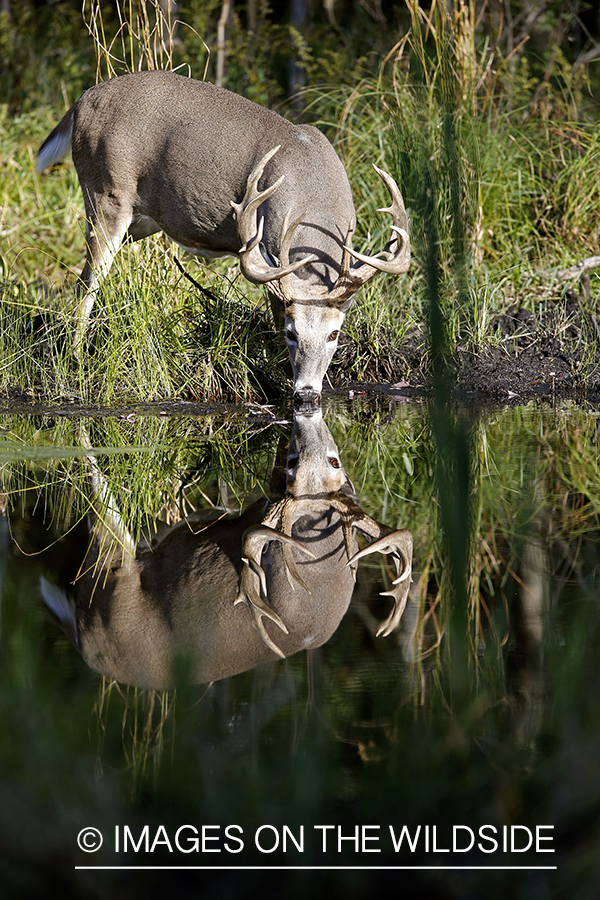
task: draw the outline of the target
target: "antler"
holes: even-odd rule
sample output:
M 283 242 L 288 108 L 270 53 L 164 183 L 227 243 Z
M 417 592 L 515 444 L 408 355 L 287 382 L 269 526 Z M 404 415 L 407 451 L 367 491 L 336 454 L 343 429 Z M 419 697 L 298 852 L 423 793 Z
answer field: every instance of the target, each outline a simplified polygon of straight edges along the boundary
M 392 587 L 390 591 L 381 592 L 381 596 L 391 596 L 394 601 L 391 613 L 378 629 L 377 636 L 387 636 L 396 628 L 404 611 L 408 597 L 411 580 L 412 556 L 413 545 L 412 534 L 407 530 L 389 532 L 376 539 L 364 549 L 357 552 L 348 560 L 348 565 L 353 566 L 362 558 L 376 551 L 385 554 L 392 554 L 396 569 L 397 577 L 392 583 Z M 357 523 L 356 527 L 372 536 L 374 531 L 379 533 L 385 528 L 367 517 L 365 521 Z
M 280 541 L 283 545 L 286 561 L 292 557 L 285 553 L 289 544 L 313 557 L 313 553 L 299 541 L 284 533 L 262 524 L 247 529 L 243 537 L 243 567 L 240 580 L 240 591 L 233 605 L 244 601 L 248 603 L 254 625 L 269 648 L 280 658 L 286 657 L 268 635 L 262 621 L 263 615 L 275 623 L 287 635 L 288 629 L 276 613 L 266 604 L 267 594 L 266 576 L 261 564 L 262 553 L 266 543 L 275 540 Z M 297 574 L 295 563 L 292 572 Z M 302 585 L 302 580 L 297 576 Z
M 391 274 L 403 274 L 408 270 L 410 263 L 410 241 L 408 231 L 408 219 L 401 193 L 394 179 L 385 171 L 373 165 L 374 169 L 384 182 L 390 194 L 391 206 L 377 210 L 391 214 L 393 220 L 391 237 L 383 251 L 375 256 L 367 256 L 353 249 L 352 245 L 353 223 L 349 227 L 345 241 L 339 276 L 334 286 L 327 296 L 328 300 L 340 303 L 346 300 L 379 271 Z M 350 256 L 356 257 L 363 265 L 350 267 Z
M 392 531 L 367 515 L 356 502 L 342 491 L 338 491 L 335 495 L 330 495 L 325 502 L 337 509 L 340 515 L 348 560 L 347 565 L 351 567 L 354 578 L 356 578 L 356 565 L 360 559 L 372 553 L 392 554 L 396 568 L 397 578 L 393 581 L 391 591 L 381 592 L 381 596 L 391 596 L 394 600 L 392 611 L 385 621 L 380 626 L 376 635 L 388 636 L 398 625 L 406 606 L 411 581 L 412 565 L 413 541 L 411 532 L 407 530 Z M 351 555 L 353 542 L 353 527 L 374 539 L 367 547 Z
M 413 541 L 409 530 L 393 531 L 366 515 L 354 500 L 339 490 L 335 494 L 320 498 L 296 498 L 291 505 L 288 498 L 284 498 L 271 509 L 261 524 L 247 529 L 243 537 L 243 567 L 240 580 L 240 590 L 234 604 L 247 601 L 254 625 L 267 645 L 279 658 L 284 658 L 284 654 L 268 635 L 262 621 L 263 617 L 269 618 L 287 635 L 288 629 L 277 614 L 266 602 L 268 598 L 266 577 L 261 561 L 265 544 L 274 540 L 282 543 L 285 569 L 291 588 L 294 580 L 305 589 L 309 590 L 300 575 L 291 551 L 292 546 L 315 558 L 315 554 L 299 541 L 291 537 L 292 519 L 292 505 L 297 514 L 299 508 L 306 505 L 312 510 L 321 504 L 339 511 L 348 563 L 355 577 L 357 562 L 366 555 L 376 552 L 392 555 L 397 575 L 390 591 L 382 592 L 382 596 L 391 596 L 394 601 L 392 611 L 377 631 L 377 636 L 388 636 L 397 626 L 406 606 L 411 580 Z M 374 540 L 364 549 L 352 554 L 354 543 L 354 527 Z
M 283 266 L 269 265 L 260 250 L 260 243 L 263 237 L 264 223 L 263 217 L 257 223 L 257 211 L 259 206 L 270 197 L 280 186 L 285 176 L 283 175 L 263 191 L 258 191 L 258 183 L 268 162 L 280 148 L 280 144 L 266 154 L 254 169 L 248 178 L 245 196 L 240 204 L 231 201 L 237 225 L 238 235 L 242 245 L 239 251 L 240 266 L 244 275 L 249 281 L 259 284 L 271 282 L 290 274 L 313 259 L 313 254 L 291 264 L 287 264 L 289 249 L 296 228 L 304 216 L 289 224 L 289 213 L 285 218 L 282 231 L 280 257 L 286 261 Z
M 245 195 L 240 204 L 231 201 L 237 225 L 238 236 L 242 245 L 239 251 L 240 266 L 245 277 L 252 282 L 259 284 L 281 281 L 280 288 L 283 298 L 294 298 L 303 285 L 295 279 L 288 279 L 296 270 L 316 258 L 314 254 L 310 254 L 289 265 L 289 252 L 295 231 L 304 218 L 305 213 L 290 223 L 290 212 L 286 214 L 282 229 L 279 252 L 279 266 L 271 265 L 265 258 L 260 247 L 264 230 L 264 217 L 258 218 L 258 209 L 281 185 L 284 175 L 262 191 L 258 191 L 258 185 L 267 164 L 279 149 L 280 145 L 267 152 L 248 177 Z M 408 270 L 410 263 L 410 243 L 408 231 L 408 219 L 400 190 L 391 175 L 374 165 L 375 170 L 385 183 L 391 198 L 391 205 L 377 211 L 389 213 L 392 217 L 391 236 L 384 250 L 375 256 L 368 256 L 352 249 L 353 222 L 349 226 L 343 247 L 343 253 L 338 277 L 332 289 L 328 291 L 323 287 L 323 299 L 336 304 L 342 304 L 379 271 L 391 274 L 403 274 Z M 350 266 L 351 257 L 356 258 L 361 265 Z

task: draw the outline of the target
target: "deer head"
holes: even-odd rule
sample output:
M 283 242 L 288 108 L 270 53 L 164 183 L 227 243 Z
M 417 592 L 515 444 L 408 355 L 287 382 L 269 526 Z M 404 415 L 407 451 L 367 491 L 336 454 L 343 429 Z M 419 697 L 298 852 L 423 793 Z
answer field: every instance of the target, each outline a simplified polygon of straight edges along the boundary
M 307 211 L 292 221 L 290 210 L 286 212 L 280 239 L 278 263 L 270 260 L 268 252 L 262 243 L 265 218 L 259 216 L 259 208 L 281 187 L 285 174 L 262 191 L 257 188 L 267 164 L 281 147 L 277 146 L 265 155 L 249 176 L 245 196 L 239 204 L 232 201 L 241 247 L 239 253 L 241 270 L 249 281 L 265 285 L 283 304 L 284 319 L 283 327 L 294 378 L 294 393 L 301 402 L 316 402 L 320 396 L 324 377 L 338 344 L 338 339 L 351 301 L 357 291 L 378 272 L 398 275 L 406 272 L 410 264 L 410 242 L 408 232 L 408 220 L 402 197 L 396 182 L 388 173 L 374 166 L 390 193 L 391 205 L 377 211 L 389 213 L 392 217 L 391 236 L 384 250 L 378 256 L 367 256 L 352 249 L 352 237 L 355 226 L 354 220 L 348 222 L 338 274 L 333 284 L 329 285 L 324 280 L 304 279 L 296 275 L 297 270 L 310 264 L 316 257 L 312 254 L 290 263 L 289 256 L 296 228 L 307 218 Z

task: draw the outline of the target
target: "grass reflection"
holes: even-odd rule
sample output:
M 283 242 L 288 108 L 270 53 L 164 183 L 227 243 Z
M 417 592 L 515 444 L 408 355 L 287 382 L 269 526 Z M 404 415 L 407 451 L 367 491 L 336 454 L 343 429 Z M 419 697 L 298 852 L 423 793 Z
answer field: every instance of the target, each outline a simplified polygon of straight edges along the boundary
M 470 549 L 465 579 L 467 606 L 455 617 L 458 594 L 452 592 L 437 489 L 433 432 L 427 409 L 386 403 L 379 406 L 337 404 L 328 411 L 329 425 L 363 506 L 375 519 L 413 531 L 415 579 L 400 629 L 384 641 L 373 636 L 382 611 L 378 592 L 394 572 L 375 556 L 361 563 L 351 608 L 331 641 L 319 649 L 206 686 L 151 693 L 99 681 L 46 616 L 37 597 L 37 577 L 51 566 L 48 553 L 23 557 L 53 543 L 71 521 L 85 520 L 84 457 L 2 458 L 2 644 L 0 702 L 4 738 L 0 745 L 0 831 L 7 884 L 36 888 L 52 876 L 70 896 L 84 883 L 65 871 L 84 861 L 73 837 L 87 823 L 113 834 L 115 825 L 128 823 L 134 833 L 163 824 L 171 836 L 181 824 L 240 824 L 249 840 L 241 856 L 192 854 L 182 861 L 197 864 L 449 864 L 527 864 L 529 854 L 433 853 L 421 841 L 415 851 L 392 852 L 387 827 L 438 825 L 438 848 L 446 847 L 453 824 L 482 827 L 553 825 L 555 854 L 534 854 L 533 862 L 559 864 L 558 873 L 497 873 L 485 889 L 490 896 L 551 896 L 593 897 L 597 875 L 600 733 L 598 726 L 598 506 L 597 415 L 589 410 L 535 406 L 482 412 L 459 410 L 454 413 L 470 444 Z M 139 417 L 136 421 L 86 420 L 93 445 L 151 449 L 102 457 L 103 470 L 129 521 L 141 531 L 150 516 L 186 514 L 191 506 L 271 494 L 289 426 L 262 420 L 246 431 L 241 421 Z M 2 440 L 29 445 L 76 447 L 80 422 L 38 421 L 4 417 Z M 355 854 L 351 842 L 323 855 L 313 825 L 381 825 L 379 855 Z M 306 851 L 260 855 L 249 836 L 263 823 L 307 829 Z M 479 896 L 482 875 L 418 875 L 436 896 Z M 352 897 L 385 876 L 360 875 L 346 888 Z M 129 852 L 128 863 L 174 861 L 157 850 L 153 856 Z M 68 569 L 75 559 L 57 544 L 53 566 Z M 304 881 L 277 882 L 295 897 Z M 93 861 L 110 865 L 115 857 L 105 847 Z M 249 892 L 249 883 L 235 881 L 234 894 Z M 467 688 L 457 691 L 457 669 Z

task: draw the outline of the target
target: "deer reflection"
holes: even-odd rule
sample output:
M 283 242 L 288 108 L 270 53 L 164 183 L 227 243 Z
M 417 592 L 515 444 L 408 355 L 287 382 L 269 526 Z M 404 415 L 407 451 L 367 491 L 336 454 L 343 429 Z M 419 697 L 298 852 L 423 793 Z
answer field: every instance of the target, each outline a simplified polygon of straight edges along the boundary
M 91 668 L 108 677 L 145 688 L 165 689 L 175 685 L 174 664 L 180 658 L 187 683 L 211 682 L 325 643 L 337 628 L 351 601 L 358 561 L 371 552 L 391 553 L 397 576 L 391 587 L 392 610 L 377 632 L 387 636 L 398 624 L 406 603 L 411 578 L 412 536 L 408 531 L 394 531 L 368 517 L 358 505 L 352 485 L 340 461 L 338 450 L 319 409 L 310 414 L 296 413 L 287 461 L 286 489 L 282 499 L 266 508 L 262 500 L 234 518 L 222 518 L 202 527 L 188 519 L 165 529 L 155 546 L 133 544 L 93 457 L 90 461 L 94 489 L 108 511 L 95 526 L 84 574 L 74 583 L 74 597 L 42 578 L 42 596 Z M 363 550 L 357 550 L 357 529 L 372 540 Z

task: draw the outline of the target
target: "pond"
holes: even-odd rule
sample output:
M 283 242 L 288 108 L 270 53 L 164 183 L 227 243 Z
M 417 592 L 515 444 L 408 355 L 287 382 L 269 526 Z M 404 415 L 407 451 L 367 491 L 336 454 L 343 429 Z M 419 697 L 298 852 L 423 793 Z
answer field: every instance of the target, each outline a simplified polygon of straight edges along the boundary
M 323 414 L 267 406 L 238 410 L 151 406 L 122 411 L 47 409 L 0 414 L 0 531 L 1 671 L 0 870 L 7 896 L 38 896 L 54 885 L 65 897 L 150 896 L 175 888 L 182 897 L 245 896 L 267 887 L 293 897 L 310 892 L 362 897 L 376 889 L 426 891 L 430 898 L 596 896 L 600 867 L 600 685 L 598 412 L 575 405 L 478 408 L 450 406 L 440 413 L 424 400 L 324 397 Z

